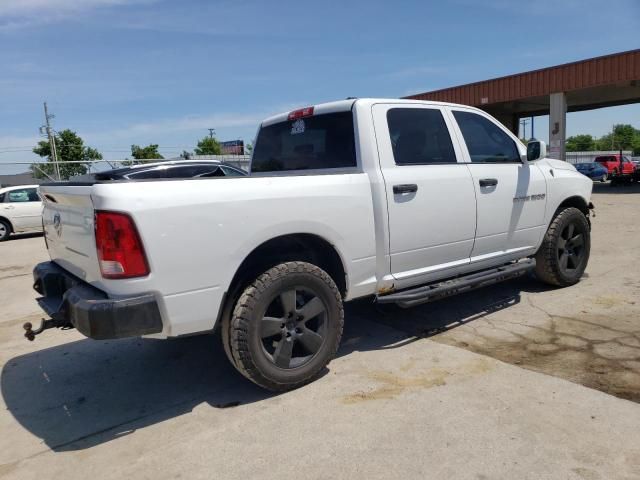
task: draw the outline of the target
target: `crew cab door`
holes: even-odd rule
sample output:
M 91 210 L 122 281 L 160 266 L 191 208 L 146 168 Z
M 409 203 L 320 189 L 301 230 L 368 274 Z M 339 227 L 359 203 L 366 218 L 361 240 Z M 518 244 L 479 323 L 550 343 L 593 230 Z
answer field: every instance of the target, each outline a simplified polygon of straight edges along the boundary
M 473 179 L 477 202 L 477 231 L 471 258 L 472 264 L 484 261 L 495 263 L 496 257 L 502 257 L 506 261 L 533 253 L 545 228 L 544 221 L 546 202 L 546 182 L 542 172 L 536 164 L 523 159 L 526 149 L 505 127 L 488 115 L 474 110 L 455 107 L 450 109 L 452 119 L 463 150 L 463 155 Z
M 462 155 L 459 145 L 450 136 L 450 120 L 439 105 L 400 104 L 375 104 L 372 109 L 380 166 L 385 185 L 388 211 L 390 267 L 397 288 L 423 283 L 437 277 L 455 275 L 459 266 L 468 264 L 473 244 L 476 225 L 476 204 L 474 188 L 469 170 L 460 160 Z
M 0 208 L 11 221 L 13 226 L 16 231 L 36 229 L 41 228 L 42 204 L 36 188 L 21 188 L 11 190 L 5 193 L 4 202 L 0 204 Z

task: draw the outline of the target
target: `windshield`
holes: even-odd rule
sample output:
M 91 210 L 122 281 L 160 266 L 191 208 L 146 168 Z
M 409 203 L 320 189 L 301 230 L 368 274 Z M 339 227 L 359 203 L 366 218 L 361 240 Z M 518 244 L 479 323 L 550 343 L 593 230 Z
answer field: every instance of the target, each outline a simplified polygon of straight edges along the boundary
M 251 172 L 268 172 L 351 168 L 356 166 L 353 116 L 351 111 L 345 111 L 300 118 L 278 123 L 261 128 L 258 135 L 252 161 Z

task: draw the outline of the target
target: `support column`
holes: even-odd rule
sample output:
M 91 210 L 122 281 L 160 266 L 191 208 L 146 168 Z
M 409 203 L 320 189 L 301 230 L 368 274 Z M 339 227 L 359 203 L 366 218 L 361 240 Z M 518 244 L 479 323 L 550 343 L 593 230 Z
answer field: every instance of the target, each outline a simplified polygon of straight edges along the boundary
M 549 157 L 556 159 L 565 160 L 566 125 L 566 113 L 567 109 L 566 94 L 562 92 L 550 94 L 549 140 Z
M 517 136 L 519 129 L 519 118 L 514 113 L 504 112 L 488 111 L 493 116 L 504 125 L 513 133 Z

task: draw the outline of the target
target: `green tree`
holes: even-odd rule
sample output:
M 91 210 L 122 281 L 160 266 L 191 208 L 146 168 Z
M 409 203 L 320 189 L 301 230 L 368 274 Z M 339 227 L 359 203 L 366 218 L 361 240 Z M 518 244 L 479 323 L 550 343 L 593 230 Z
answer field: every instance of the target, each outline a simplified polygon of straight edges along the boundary
M 131 145 L 131 153 L 132 157 L 136 160 L 164 159 L 164 157 L 159 153 L 157 144 L 150 144 L 145 147 L 141 147 L 137 145 Z
M 87 173 L 87 163 L 68 163 L 71 162 L 87 162 L 93 160 L 102 160 L 102 155 L 95 149 L 85 146 L 83 140 L 73 131 L 69 129 L 65 129 L 55 134 L 55 141 L 61 179 L 66 180 L 73 176 Z M 40 141 L 36 147 L 34 147 L 33 152 L 43 158 L 47 157 L 47 163 L 36 166 L 32 166 L 33 175 L 37 178 L 47 178 L 47 174 L 50 178 L 55 178 L 55 170 L 49 141 Z
M 596 140 L 591 135 L 585 134 L 581 134 L 573 136 L 567 138 L 566 143 L 566 151 L 570 152 L 585 151 L 591 151 L 596 150 Z
M 193 150 L 196 155 L 220 155 L 222 152 L 220 144 L 214 137 L 207 136 L 198 141 L 197 147 Z
M 610 133 L 601 137 L 597 142 L 597 148 L 600 150 L 616 150 L 620 149 L 625 150 L 633 150 L 634 155 L 640 155 L 640 130 L 639 130 L 628 124 L 618 124 L 613 126 L 613 131 Z
M 244 148 L 245 152 L 245 155 L 251 155 L 253 151 L 253 145 L 251 142 L 247 142 Z

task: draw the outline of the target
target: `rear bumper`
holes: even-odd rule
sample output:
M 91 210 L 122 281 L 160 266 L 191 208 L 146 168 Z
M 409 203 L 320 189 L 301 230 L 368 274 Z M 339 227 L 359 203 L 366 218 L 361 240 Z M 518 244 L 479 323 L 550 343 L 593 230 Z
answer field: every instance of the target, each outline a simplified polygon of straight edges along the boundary
M 158 305 L 153 294 L 147 293 L 124 297 L 108 298 L 107 294 L 72 275 L 52 262 L 42 262 L 33 269 L 34 289 L 43 296 L 37 300 L 42 309 L 53 318 L 71 325 L 88 337 L 101 340 L 131 337 L 162 332 L 163 327 Z

